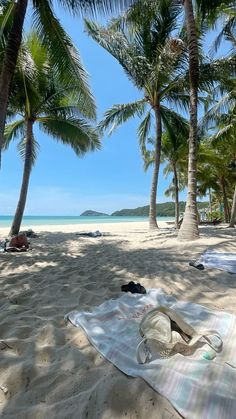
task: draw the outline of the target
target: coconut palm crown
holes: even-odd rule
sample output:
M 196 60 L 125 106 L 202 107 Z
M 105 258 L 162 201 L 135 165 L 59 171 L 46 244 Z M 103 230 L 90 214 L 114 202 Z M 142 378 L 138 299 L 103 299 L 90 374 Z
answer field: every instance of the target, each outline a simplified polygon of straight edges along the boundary
M 54 71 L 58 72 L 63 80 L 72 81 L 73 78 L 77 84 L 80 83 L 81 94 L 90 108 L 93 100 L 88 87 L 87 74 L 83 67 L 78 53 L 75 49 L 71 39 L 65 31 L 55 13 L 54 6 L 58 5 L 73 14 L 89 13 L 96 14 L 97 12 L 106 13 L 110 13 L 114 11 L 119 11 L 125 7 L 136 1 L 134 0 L 59 0 L 55 1 L 51 0 L 29 0 L 7 1 L 1 0 L 0 5 L 2 8 L 1 12 L 4 17 L 3 21 L 5 26 L 5 17 L 9 17 L 10 22 L 9 29 L 6 38 L 4 53 L 0 68 L 0 158 L 8 103 L 13 77 L 16 67 L 18 55 L 21 46 L 24 23 L 26 14 L 30 5 L 32 13 L 32 22 L 35 28 L 38 32 L 44 45 L 50 50 L 51 58 L 51 63 L 54 67 Z
M 80 84 L 62 83 L 61 79 L 53 72 L 50 60 L 50 55 L 44 46 L 36 33 L 31 33 L 22 48 L 19 57 L 17 70 L 15 74 L 12 94 L 10 99 L 8 116 L 14 118 L 13 122 L 8 123 L 5 130 L 4 143 L 4 149 L 6 149 L 11 141 L 17 139 L 19 140 L 18 148 L 24 160 L 24 169 L 22 186 L 17 209 L 11 230 L 11 234 L 16 234 L 19 230 L 25 206 L 29 181 L 30 173 L 39 149 L 39 145 L 34 135 L 34 125 L 37 123 L 42 131 L 56 140 L 72 147 L 76 154 L 80 156 L 86 152 L 98 148 L 100 144 L 97 134 L 88 121 L 92 119 L 94 115 L 94 108 L 86 106 L 80 90 Z
M 102 27 L 95 23 L 86 21 L 86 29 L 90 36 L 117 59 L 134 85 L 142 92 L 142 98 L 132 103 L 115 105 L 105 113 L 104 119 L 100 122 L 100 128 L 104 130 L 110 127 L 110 134 L 119 125 L 136 116 L 143 118 L 138 128 L 138 133 L 141 150 L 150 134 L 152 127 L 155 132 L 154 154 L 155 158 L 151 190 L 149 222 L 150 229 L 157 229 L 156 214 L 156 199 L 161 150 L 162 128 L 168 125 L 170 118 L 180 124 L 182 119 L 173 107 L 187 108 L 189 99 L 188 92 L 188 75 L 187 70 L 188 66 L 185 42 L 178 33 L 178 19 L 180 10 L 172 0 L 168 0 L 157 2 L 148 0 L 132 8 L 120 21 L 114 21 L 107 27 Z

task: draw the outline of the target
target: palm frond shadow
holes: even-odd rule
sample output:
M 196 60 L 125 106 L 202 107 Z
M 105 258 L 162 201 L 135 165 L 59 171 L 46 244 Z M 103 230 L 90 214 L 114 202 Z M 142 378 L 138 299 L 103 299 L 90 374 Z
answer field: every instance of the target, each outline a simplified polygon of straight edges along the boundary
M 50 418 L 60 418 L 65 408 L 70 417 L 90 418 L 119 417 L 123 414 L 144 417 L 147 406 L 151 418 L 162 418 L 165 410 L 165 418 L 181 418 L 169 404 L 164 404 L 164 399 L 140 379 L 133 379 L 124 375 L 105 360 L 90 344 L 82 331 L 64 321 L 64 315 L 73 310 L 89 310 L 106 299 L 119 297 L 121 285 L 131 280 L 142 283 L 146 287 L 161 287 L 169 294 L 175 295 L 178 299 L 192 301 L 214 308 L 234 312 L 235 308 L 232 303 L 236 295 L 236 287 L 235 276 L 215 270 L 205 270 L 200 272 L 188 265 L 192 255 L 189 245 L 177 245 L 171 234 L 160 247 L 160 237 L 139 232 L 138 236 L 140 241 L 140 249 L 132 245 L 133 237 L 119 235 L 103 237 L 93 240 L 86 238 L 81 239 L 74 234 L 48 233 L 42 234 L 40 239 L 31 239 L 31 254 L 1 254 L 2 267 L 0 275 L 1 292 L 0 317 L 1 338 L 14 348 L 2 351 L 1 366 L 6 375 L 5 384 L 8 388 L 8 394 L 3 411 L 3 417 L 20 417 L 23 408 L 25 414 L 35 415 L 46 408 Z M 215 228 L 214 233 L 219 239 L 219 244 L 213 248 L 235 245 L 235 231 L 225 228 Z M 208 247 L 205 242 L 195 243 L 195 255 L 201 254 Z M 209 228 L 202 228 L 203 237 L 208 237 Z M 30 406 L 28 413 L 26 406 Z

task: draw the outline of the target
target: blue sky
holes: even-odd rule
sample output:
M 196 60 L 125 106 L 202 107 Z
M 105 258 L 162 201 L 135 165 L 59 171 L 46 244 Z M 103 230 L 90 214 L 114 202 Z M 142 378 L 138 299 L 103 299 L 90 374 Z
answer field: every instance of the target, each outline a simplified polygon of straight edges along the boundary
M 145 173 L 139 150 L 136 132 L 138 121 L 132 120 L 119 129 L 111 137 L 102 139 L 102 150 L 85 155 L 81 160 L 70 149 L 35 129 L 35 135 L 40 145 L 40 151 L 37 162 L 32 171 L 25 215 L 78 215 L 86 209 L 91 209 L 108 213 L 124 208 L 132 208 L 148 204 L 151 179 L 151 170 Z M 103 112 L 114 104 L 134 101 L 141 97 L 141 93 L 134 88 L 118 63 L 111 56 L 84 33 L 83 22 L 80 18 L 73 19 L 68 13 L 60 11 L 56 14 L 79 50 L 84 64 L 90 76 L 90 84 L 97 103 L 98 119 L 102 118 Z M 15 142 L 2 157 L 2 169 L 0 173 L 0 189 L 1 215 L 14 215 L 21 183 L 23 164 L 19 156 Z M 172 178 L 164 179 L 161 167 L 157 201 L 162 202 L 169 200 L 163 195 Z M 185 199 L 185 193 L 181 193 L 180 199 Z

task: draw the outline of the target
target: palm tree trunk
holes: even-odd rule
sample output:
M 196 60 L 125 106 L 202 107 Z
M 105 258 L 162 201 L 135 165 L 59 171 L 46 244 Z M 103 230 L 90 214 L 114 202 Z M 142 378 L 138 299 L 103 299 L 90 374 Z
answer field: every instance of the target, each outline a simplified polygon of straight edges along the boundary
M 180 240 L 194 240 L 199 237 L 198 226 L 197 204 L 196 200 L 197 192 L 197 183 L 196 179 L 197 163 L 197 109 L 198 89 L 199 69 L 198 46 L 196 30 L 193 9 L 192 0 L 184 0 L 184 5 L 188 39 L 189 61 L 190 100 L 190 119 L 189 142 L 188 176 L 188 192 L 184 218 L 178 236 Z
M 156 137 L 154 153 L 155 157 L 154 164 L 152 179 L 151 190 L 150 200 L 149 221 L 149 228 L 150 230 L 154 230 L 158 228 L 156 217 L 157 216 L 156 211 L 157 189 L 159 172 L 161 152 L 162 129 L 161 117 L 160 108 L 160 104 L 157 104 L 154 109 L 155 113 L 156 125 Z
M 233 228 L 235 224 L 236 220 L 236 184 L 235 187 L 234 193 L 232 206 L 231 213 L 230 222 L 229 227 L 232 227 Z
M 25 207 L 28 189 L 30 175 L 32 164 L 32 150 L 33 128 L 33 120 L 26 120 L 26 143 L 25 158 L 23 176 L 21 189 L 18 203 L 13 222 L 10 231 L 10 235 L 18 234 L 20 229 L 21 224 Z
M 221 182 L 221 186 L 223 198 L 224 212 L 224 216 L 226 224 L 227 223 L 230 221 L 229 212 L 229 208 L 227 196 L 226 191 L 225 184 L 225 180 L 222 178 L 220 182 Z
M 176 230 L 179 229 L 179 193 L 178 180 L 178 176 L 176 168 L 176 164 L 174 162 L 173 164 L 174 181 L 175 193 L 175 226 Z
M 211 188 L 209 188 L 209 203 L 210 217 L 210 221 L 212 221 L 212 205 L 211 192 Z
M 23 26 L 27 7 L 28 0 L 18 0 L 14 7 L 15 8 L 12 26 L 8 38 L 4 58 L 2 66 L 2 70 L 0 76 L 0 164 L 1 162 L 1 151 L 4 133 L 5 123 L 8 101 L 12 79 L 13 77 L 17 61 L 18 54 L 21 43 Z

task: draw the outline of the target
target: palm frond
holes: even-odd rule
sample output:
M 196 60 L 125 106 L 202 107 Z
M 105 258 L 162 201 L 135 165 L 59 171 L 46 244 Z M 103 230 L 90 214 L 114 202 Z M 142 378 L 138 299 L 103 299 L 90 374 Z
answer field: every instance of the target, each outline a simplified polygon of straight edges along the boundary
M 8 33 L 8 30 L 11 24 L 13 17 L 13 12 L 15 4 L 15 1 L 12 0 L 12 1 L 5 3 L 7 2 L 3 2 L 3 4 L 1 4 L 0 25 L 0 41 L 3 46 L 5 43 L 5 36 L 7 31 Z
M 234 14 L 230 13 L 230 10 L 226 8 L 226 10 L 225 8 L 226 15 L 228 11 L 228 15 L 222 25 L 223 26 L 219 33 L 218 34 L 211 47 L 210 52 L 212 54 L 217 52 L 221 43 L 223 39 L 224 38 L 233 44 L 233 48 L 236 48 L 236 40 L 235 36 L 236 22 L 236 14 L 234 9 Z
M 139 142 L 141 151 L 145 150 L 146 143 L 147 141 L 151 126 L 151 111 L 149 111 L 139 126 L 138 131 Z
M 59 21 L 55 16 L 50 6 L 50 2 L 46 0 L 34 0 L 34 10 L 33 19 L 34 25 L 44 45 L 46 45 L 48 50 L 52 66 L 55 73 L 66 83 L 80 85 L 80 91 L 88 108 L 89 106 L 95 117 L 95 105 L 94 100 L 88 86 L 88 75 L 82 64 L 78 53 L 69 37 L 64 30 Z
M 106 15 L 116 12 L 117 13 L 121 13 L 125 9 L 135 3 L 135 0 L 58 0 L 58 3 L 69 10 L 70 12 L 75 13 L 87 14 L 91 14 L 95 17 L 98 13 L 102 13 Z
M 38 153 L 39 153 L 40 147 L 39 143 L 35 140 L 34 135 L 31 139 L 31 149 L 30 164 L 31 168 L 33 167 L 37 159 Z M 18 151 L 23 161 L 25 161 L 26 155 L 26 139 L 24 136 L 20 141 L 17 146 Z
M 230 78 L 236 74 L 236 58 L 234 55 L 230 55 L 230 56 L 218 59 L 200 64 L 199 73 L 199 89 L 203 91 L 211 91 L 215 87 L 215 83 L 219 82 L 222 83 L 226 83 Z
M 84 117 L 94 121 L 94 114 L 90 107 L 87 107 L 83 97 L 80 92 L 80 89 L 78 85 L 71 85 L 64 87 L 56 86 L 52 86 L 52 89 L 48 89 L 43 99 L 38 108 L 39 113 L 44 109 L 46 113 L 52 113 L 59 112 L 61 115 L 64 114 L 68 116 L 72 111 L 75 116 Z
M 170 198 L 175 199 L 175 185 L 174 187 L 173 180 L 172 182 L 166 190 L 165 189 L 164 195 L 167 197 L 172 197 Z
M 115 105 L 110 109 L 105 112 L 104 119 L 100 122 L 98 126 L 99 130 L 103 131 L 111 127 L 109 131 L 108 135 L 111 135 L 117 127 L 127 121 L 127 120 L 136 116 L 141 117 L 145 110 L 145 99 L 142 99 L 135 102 L 126 104 Z
M 37 32 L 33 30 L 31 30 L 29 34 L 28 33 L 26 37 L 24 37 L 24 42 L 23 46 L 24 48 L 30 55 L 31 60 L 35 68 L 37 69 L 38 73 L 43 73 L 45 69 L 46 71 L 50 65 L 48 58 L 48 55 L 47 46 L 40 41 Z M 28 64 L 27 62 L 27 66 L 28 68 Z
M 152 150 L 146 150 L 148 149 L 142 151 L 144 152 L 142 153 L 144 165 L 143 166 L 145 173 L 149 168 L 149 167 L 153 165 L 155 160 L 154 153 L 154 151 Z
M 188 136 L 189 126 L 187 120 L 182 116 L 176 112 L 162 105 L 161 108 L 161 115 L 163 123 L 164 126 L 169 136 L 175 140 L 176 139 L 176 135 L 177 133 L 181 133 L 183 137 L 187 137 Z
M 115 58 L 120 64 L 123 68 L 127 75 L 138 88 L 143 88 L 147 79 L 150 75 L 152 68 L 149 61 L 142 52 L 137 43 L 138 42 L 130 42 L 126 36 L 122 31 L 116 31 L 112 29 L 101 26 L 91 21 L 85 20 L 85 26 L 87 33 Z
M 205 125 L 206 128 L 210 128 L 212 124 L 217 123 L 219 123 L 222 119 L 222 114 L 228 114 L 232 112 L 235 106 L 235 100 L 230 93 L 228 93 L 223 96 L 207 111 L 206 111 L 201 123 Z
M 24 119 L 20 119 L 20 120 L 15 121 L 6 125 L 4 135 L 4 139 L 2 147 L 3 151 L 4 150 L 8 149 L 10 142 L 16 139 L 18 139 L 24 136 L 25 126 L 25 121 Z
M 76 154 L 80 156 L 89 151 L 92 151 L 100 148 L 100 142 L 97 134 L 94 128 L 91 127 L 85 120 L 72 118 L 65 118 L 58 116 L 46 116 L 37 118 L 41 129 L 46 133 L 53 137 L 55 140 L 60 141 L 64 144 L 69 146 L 73 149 Z
M 235 140 L 236 132 L 236 118 L 235 116 L 234 120 L 228 122 L 228 124 L 224 126 L 218 128 L 217 132 L 216 132 L 210 136 L 210 140 L 214 143 L 218 140 L 222 141 L 222 140 L 226 141 L 228 138 L 232 137 L 233 140 Z

